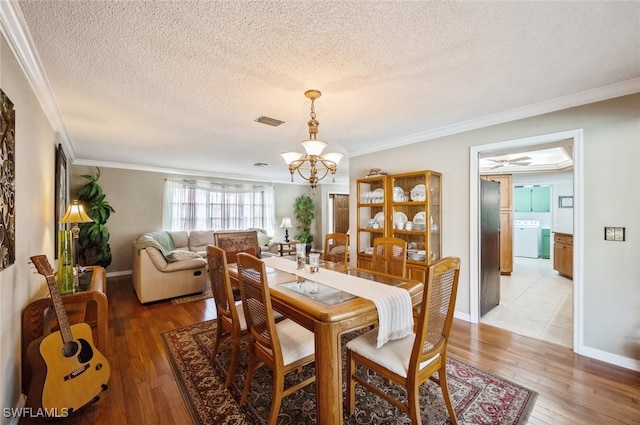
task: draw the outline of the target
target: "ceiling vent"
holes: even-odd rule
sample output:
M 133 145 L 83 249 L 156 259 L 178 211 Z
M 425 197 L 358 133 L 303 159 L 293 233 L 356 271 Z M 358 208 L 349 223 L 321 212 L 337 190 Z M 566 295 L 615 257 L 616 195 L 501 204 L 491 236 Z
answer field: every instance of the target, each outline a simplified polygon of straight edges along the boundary
M 281 125 L 284 124 L 284 121 L 264 116 L 260 116 L 253 121 L 276 127 Z
M 257 167 L 267 167 L 270 165 L 267 163 L 262 162 L 259 162 L 252 164 Z

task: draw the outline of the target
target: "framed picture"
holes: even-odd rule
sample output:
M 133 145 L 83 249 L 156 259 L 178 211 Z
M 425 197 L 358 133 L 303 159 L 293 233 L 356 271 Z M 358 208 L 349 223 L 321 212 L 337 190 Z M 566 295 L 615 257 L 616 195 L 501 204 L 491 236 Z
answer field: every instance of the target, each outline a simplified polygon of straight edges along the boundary
M 1 125 L 0 138 L 0 179 L 0 221 L 0 271 L 5 269 L 15 262 L 15 240 L 16 238 L 15 213 L 15 114 L 14 105 L 2 90 L 0 90 L 0 121 Z
M 559 196 L 559 202 L 558 207 L 561 208 L 573 208 L 573 196 Z
M 55 227 L 55 234 L 54 238 L 55 242 L 54 252 L 57 259 L 58 233 L 59 230 L 64 230 L 66 225 L 59 222 L 64 215 L 69 201 L 68 169 L 67 160 L 64 150 L 61 144 L 58 144 L 56 155 L 55 174 L 55 211 L 54 215 Z

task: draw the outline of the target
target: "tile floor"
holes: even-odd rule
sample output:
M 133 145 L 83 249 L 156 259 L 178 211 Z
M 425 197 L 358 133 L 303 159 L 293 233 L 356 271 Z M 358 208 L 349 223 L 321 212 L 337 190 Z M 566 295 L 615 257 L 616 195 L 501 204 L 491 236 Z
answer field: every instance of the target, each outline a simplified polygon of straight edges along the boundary
M 568 347 L 572 347 L 573 325 L 573 281 L 560 276 L 553 270 L 551 260 L 514 257 L 514 270 L 510 276 L 501 276 L 501 291 L 500 304 L 482 317 L 481 322 L 505 329 L 521 335 L 532 337 L 556 343 Z

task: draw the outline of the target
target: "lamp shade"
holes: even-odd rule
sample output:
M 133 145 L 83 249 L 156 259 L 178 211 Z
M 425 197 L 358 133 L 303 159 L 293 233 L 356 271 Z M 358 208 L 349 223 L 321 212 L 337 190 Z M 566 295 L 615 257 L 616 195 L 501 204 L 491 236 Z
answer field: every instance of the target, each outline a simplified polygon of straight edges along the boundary
M 284 228 L 286 229 L 291 228 L 293 227 L 291 221 L 292 220 L 288 217 L 284 217 L 280 225 L 280 228 Z
M 308 155 L 312 155 L 319 156 L 327 145 L 327 143 L 321 141 L 315 140 L 306 140 L 301 143 L 305 149 L 305 150 Z
M 332 152 L 331 153 L 327 153 L 321 156 L 324 159 L 332 162 L 337 166 L 344 155 L 342 153 Z
M 74 200 L 68 207 L 66 212 L 60 221 L 60 223 L 81 223 L 94 221 L 85 213 L 83 205 L 76 200 Z
M 286 164 L 291 164 L 291 163 L 300 159 L 304 156 L 304 154 L 299 152 L 285 152 L 280 154 L 283 158 L 285 160 Z

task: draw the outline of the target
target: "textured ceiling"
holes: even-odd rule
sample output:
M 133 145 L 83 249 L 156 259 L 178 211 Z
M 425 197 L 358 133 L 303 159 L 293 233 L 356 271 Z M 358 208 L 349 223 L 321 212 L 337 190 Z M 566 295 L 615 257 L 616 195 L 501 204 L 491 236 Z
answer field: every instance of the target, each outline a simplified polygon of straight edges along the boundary
M 279 152 L 300 149 L 299 141 L 306 138 L 310 104 L 303 91 L 314 88 L 324 93 L 315 103 L 320 126 L 318 138 L 329 143 L 328 151 L 342 151 L 347 157 L 421 140 L 459 128 L 500 121 L 500 117 L 521 115 L 541 104 L 541 111 L 555 107 L 551 99 L 565 99 L 557 104 L 571 105 L 572 96 L 589 100 L 583 93 L 630 81 L 640 92 L 640 2 L 492 2 L 356 1 L 342 2 L 304 1 L 248 2 L 240 1 L 17 1 L 18 15 L 24 31 L 29 33 L 64 126 L 60 134 L 69 141 L 70 157 L 77 163 L 178 171 L 227 177 L 246 177 L 274 181 L 288 180 L 288 172 Z M 253 121 L 262 114 L 286 122 L 274 128 Z M 348 157 L 336 177 L 346 182 Z M 254 168 L 256 162 L 269 163 L 270 167 Z

